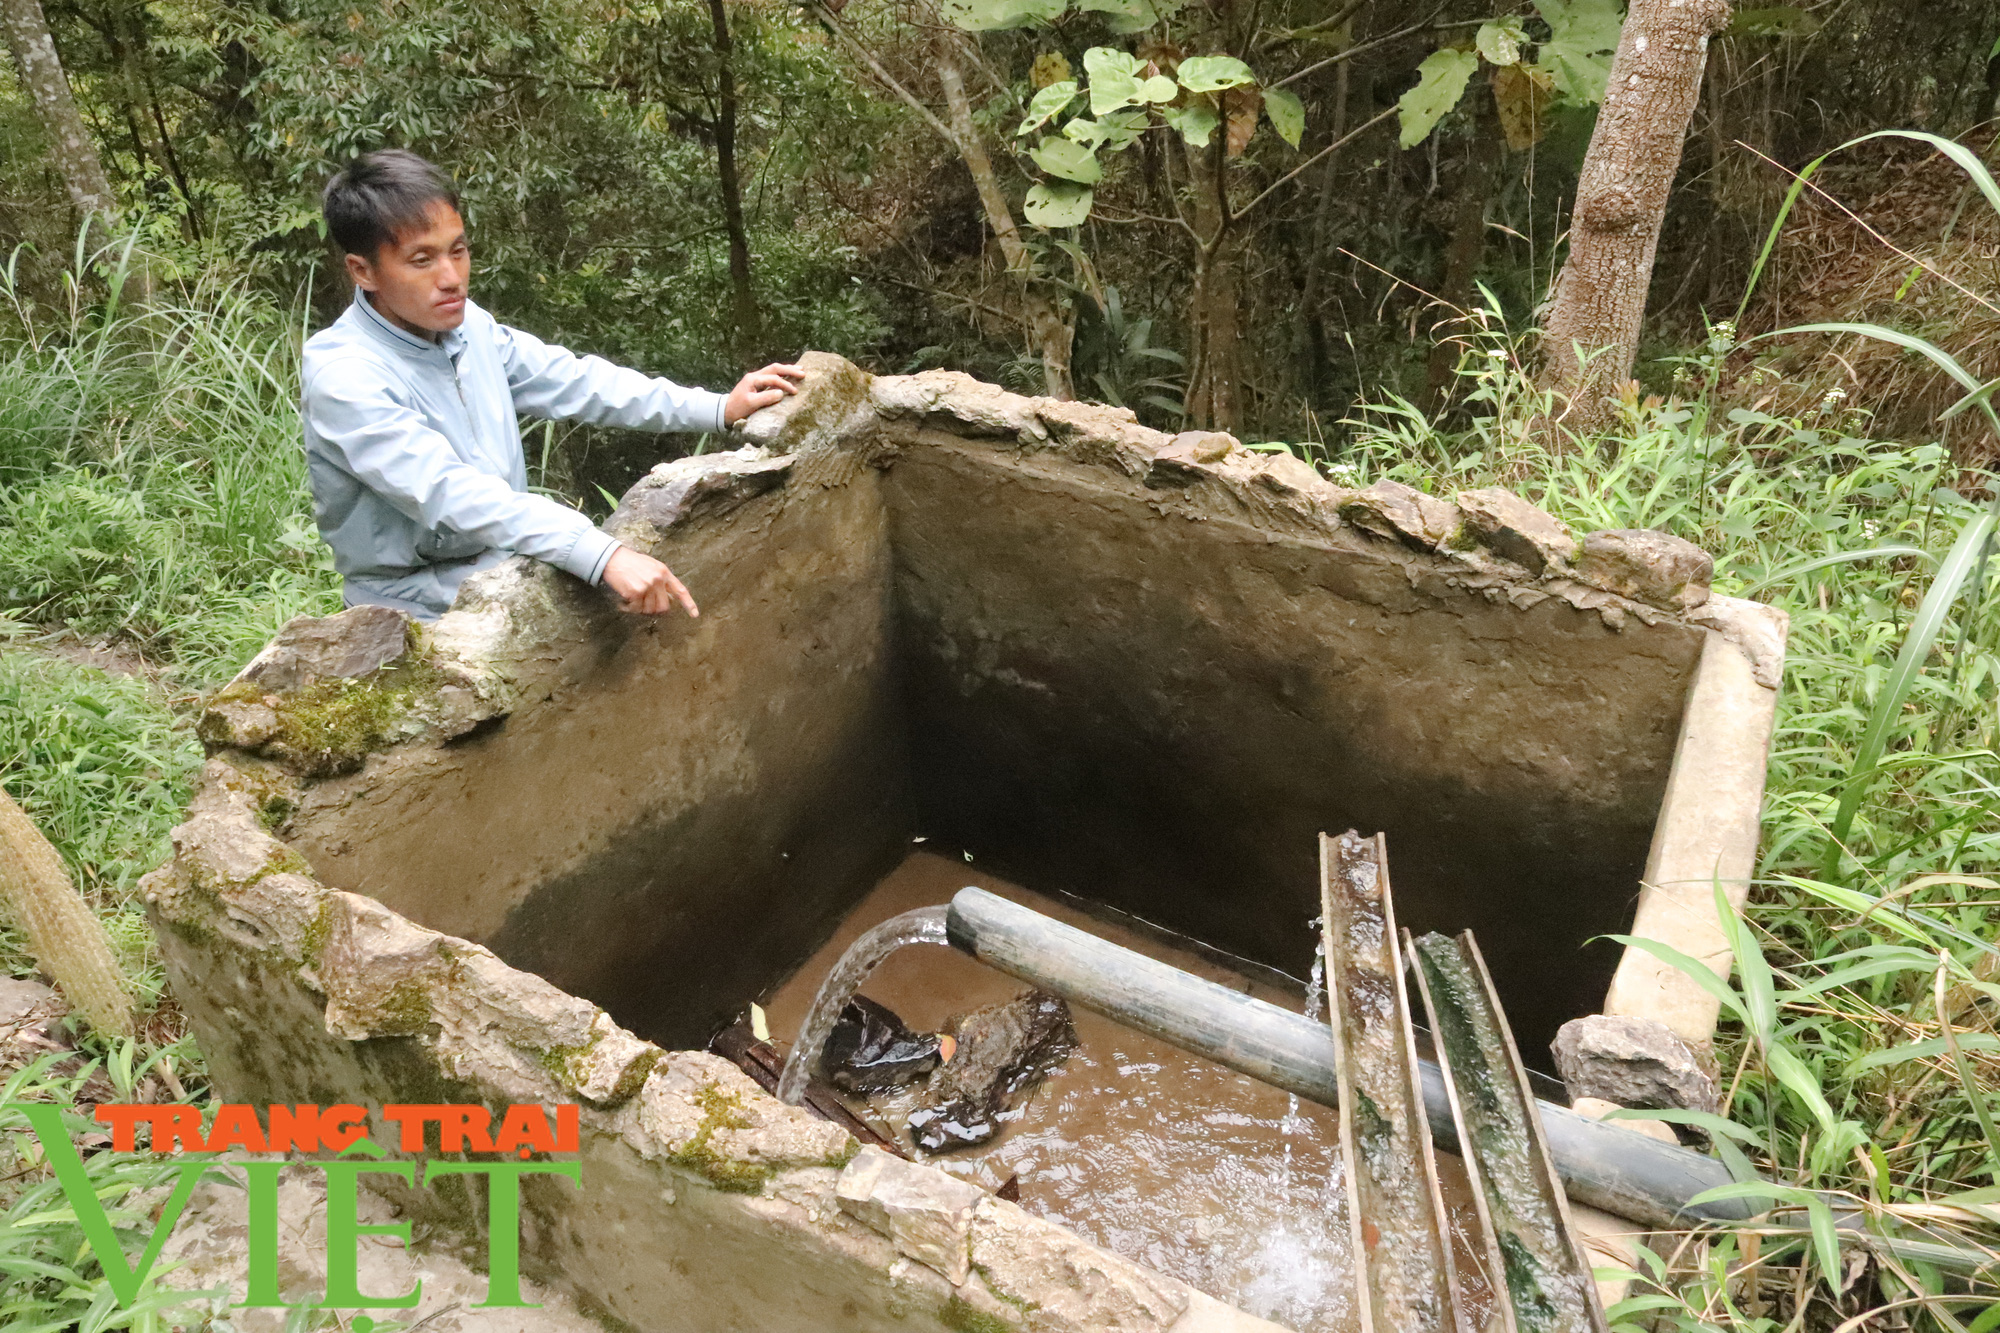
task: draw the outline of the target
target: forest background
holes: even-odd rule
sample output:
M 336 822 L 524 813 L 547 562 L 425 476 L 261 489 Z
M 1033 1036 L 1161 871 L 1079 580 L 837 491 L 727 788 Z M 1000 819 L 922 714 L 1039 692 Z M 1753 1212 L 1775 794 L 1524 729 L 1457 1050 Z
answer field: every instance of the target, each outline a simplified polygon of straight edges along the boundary
M 1290 448 L 1349 485 L 1390 477 L 1436 492 L 1503 482 L 1579 528 L 1660 527 L 1714 552 L 1716 590 L 1777 603 L 1793 620 L 1759 868 L 1730 978 L 1698 976 L 1724 999 L 1722 1116 L 1684 1112 L 1684 1132 L 1767 1183 L 1764 1217 L 1647 1249 L 1622 1323 L 1688 1329 L 1999 1328 L 2000 1159 L 1990 1102 L 2000 1081 L 2000 598 L 1994 594 L 1993 384 L 2000 376 L 1999 8 L 1989 0 L 1813 0 L 1778 6 L 1699 1 L 1713 35 L 1634 171 L 1658 176 L 1658 261 L 1600 293 L 1630 325 L 1600 381 L 1563 364 L 1565 311 L 1550 295 L 1594 192 L 1585 169 L 1625 18 L 1615 0 L 942 0 L 575 2 L 485 0 L 0 0 L 14 59 L 0 85 L 0 778 L 49 837 L 107 933 L 134 1004 L 131 1035 L 75 1023 L 38 1057 L 0 1013 L 0 1098 L 53 1097 L 87 1123 L 92 1101 L 203 1097 L 203 1072 L 163 986 L 133 885 L 162 858 L 201 758 L 190 715 L 288 617 L 339 606 L 304 490 L 295 395 L 299 344 L 348 299 L 318 221 L 319 186 L 353 152 L 394 143 L 434 157 L 464 185 L 481 303 L 548 338 L 687 382 L 721 385 L 745 367 L 819 347 L 888 373 L 950 366 L 1021 389 L 1124 403 L 1152 426 L 1229 429 L 1258 448 Z M 154 1317 L 118 1311 L 19 1123 L 0 1110 L 0 1323 L 99 1330 Z M 527 436 L 535 484 L 594 513 L 679 441 L 537 426 Z M 0 978 L 56 971 L 0 911 Z M 108 1199 L 145 1186 L 148 1167 L 90 1157 Z M 1837 147 L 1885 128 L 1937 136 Z

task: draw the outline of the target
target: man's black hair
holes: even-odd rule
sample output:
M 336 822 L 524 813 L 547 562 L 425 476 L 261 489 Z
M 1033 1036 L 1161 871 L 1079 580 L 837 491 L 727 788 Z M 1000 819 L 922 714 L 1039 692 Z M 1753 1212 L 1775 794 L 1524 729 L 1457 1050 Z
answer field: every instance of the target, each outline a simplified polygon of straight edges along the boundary
M 456 186 L 440 168 L 415 154 L 401 149 L 384 149 L 361 154 L 332 177 L 325 188 L 322 201 L 328 231 L 344 252 L 374 259 L 385 242 L 392 242 L 397 234 L 422 227 L 436 204 L 443 202 L 458 210 L 460 199 Z

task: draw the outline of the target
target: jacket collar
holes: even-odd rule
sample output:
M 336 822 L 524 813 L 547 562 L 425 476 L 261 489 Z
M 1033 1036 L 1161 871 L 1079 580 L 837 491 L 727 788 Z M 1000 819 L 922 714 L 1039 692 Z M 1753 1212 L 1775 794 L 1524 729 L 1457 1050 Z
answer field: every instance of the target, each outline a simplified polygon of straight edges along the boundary
M 375 308 L 358 286 L 354 291 L 353 306 L 363 327 L 399 347 L 425 352 L 441 349 L 455 359 L 464 346 L 462 327 L 447 332 L 435 343 L 417 336 L 397 326 Z

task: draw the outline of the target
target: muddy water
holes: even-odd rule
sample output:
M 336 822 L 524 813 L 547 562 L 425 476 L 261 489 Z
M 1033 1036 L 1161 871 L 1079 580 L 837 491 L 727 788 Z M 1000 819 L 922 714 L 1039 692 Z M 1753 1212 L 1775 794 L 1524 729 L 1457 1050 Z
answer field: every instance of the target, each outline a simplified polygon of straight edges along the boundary
M 1080 1048 L 1008 1121 L 1000 1137 L 982 1148 L 936 1157 L 933 1164 L 993 1190 L 1017 1176 L 1022 1207 L 1232 1304 L 1305 1333 L 1344 1333 L 1359 1326 L 1353 1307 L 1349 1230 L 1335 1114 L 1081 1009 L 1073 1011 Z M 946 903 L 959 888 L 975 885 L 1151 957 L 1296 1011 L 1302 1006 L 1298 991 L 1257 980 L 1144 932 L 1115 925 L 944 856 L 919 851 L 883 880 L 843 923 L 835 938 L 790 979 L 767 1006 L 771 1032 L 787 1050 L 820 981 L 852 941 L 874 925 L 907 910 Z M 941 1028 L 953 1014 L 1017 995 L 1024 985 L 947 948 L 916 946 L 888 958 L 861 989 L 921 1031 Z M 907 1096 L 849 1102 L 907 1150 Z M 1455 1159 L 1441 1160 L 1457 1232 L 1471 1234 L 1471 1204 Z M 1472 1254 L 1459 1244 L 1460 1276 L 1481 1327 L 1489 1299 Z

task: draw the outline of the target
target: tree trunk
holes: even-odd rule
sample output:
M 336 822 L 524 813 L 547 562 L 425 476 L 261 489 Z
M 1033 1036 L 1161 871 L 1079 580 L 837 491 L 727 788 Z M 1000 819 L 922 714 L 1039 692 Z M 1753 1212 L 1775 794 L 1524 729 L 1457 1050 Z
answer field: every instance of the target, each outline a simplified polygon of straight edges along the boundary
M 1022 239 L 990 159 L 974 123 L 955 44 L 960 38 L 947 32 L 937 43 L 936 67 L 945 96 L 950 133 L 971 174 L 981 203 L 1010 272 L 1019 280 L 1021 304 L 1029 329 L 1042 359 L 1047 393 L 1053 398 L 1074 398 L 1071 364 L 1072 332 L 1054 305 L 1033 283 L 1033 260 Z
M 83 216 L 96 215 L 108 221 L 116 215 L 116 201 L 101 158 L 79 114 L 50 33 L 40 0 L 0 0 L 0 15 L 24 90 L 29 94 L 48 141 L 50 151 L 76 212 Z
M 747 369 L 757 358 L 759 322 L 752 283 L 751 254 L 743 212 L 741 185 L 736 156 L 738 100 L 733 68 L 733 46 L 723 0 L 709 0 L 717 68 L 717 114 L 714 124 L 718 175 L 727 237 L 732 294 L 734 356 Z
M 1490 97 L 1477 97 L 1477 110 L 1460 182 L 1452 236 L 1447 248 L 1444 278 L 1438 293 L 1444 308 L 1439 313 L 1440 321 L 1456 321 L 1474 305 L 1478 272 L 1484 258 L 1486 213 L 1504 157 L 1504 145 Z M 1463 342 L 1448 329 L 1433 340 L 1427 367 L 1425 411 L 1435 416 L 1449 403 Z M 1460 331 L 1472 326 L 1460 324 Z
M 1186 406 L 1192 425 L 1236 434 L 1242 422 L 1239 298 L 1232 238 L 1227 234 L 1226 165 L 1226 130 L 1218 127 L 1208 148 L 1189 148 L 1187 154 L 1197 247 L 1195 278 L 1190 298 L 1191 372 Z
M 1331 373 L 1327 333 L 1320 309 L 1323 261 L 1341 163 L 1338 153 L 1326 159 L 1307 249 L 1300 303 L 1306 338 L 1306 397 L 1316 409 L 1325 405 Z M 1351 62 L 1344 61 L 1337 67 L 1331 137 L 1336 143 L 1345 135 Z
M 1622 31 L 1605 96 L 1580 176 L 1566 260 L 1558 278 L 1544 332 L 1543 386 L 1569 399 L 1568 426 L 1585 429 L 1601 426 L 1612 416 L 1611 397 L 1631 373 L 1666 204 L 1701 85 L 1709 39 L 1725 27 L 1731 14 L 1727 0 L 1633 0 Z

